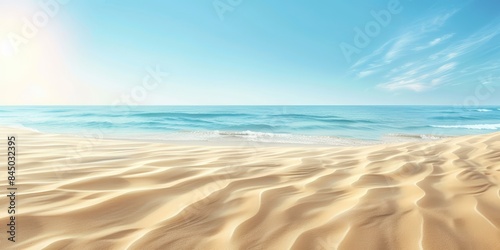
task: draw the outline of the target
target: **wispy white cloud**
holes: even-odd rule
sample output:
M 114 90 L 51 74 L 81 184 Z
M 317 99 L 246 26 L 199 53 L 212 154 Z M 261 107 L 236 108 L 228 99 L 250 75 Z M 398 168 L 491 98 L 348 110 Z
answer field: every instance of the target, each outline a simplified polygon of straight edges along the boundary
M 381 85 L 380 87 L 391 91 L 400 90 L 409 90 L 417 92 L 420 92 L 425 90 L 428 89 L 428 86 L 415 80 L 402 80 L 400 81 L 391 82 Z
M 446 11 L 442 13 L 429 18 L 429 17 L 424 18 L 420 23 L 420 29 L 423 33 L 424 32 L 434 31 L 442 27 L 451 17 L 457 13 L 460 9 L 457 8 L 452 10 Z
M 353 64 L 350 68 L 352 70 L 356 69 L 357 68 L 368 62 L 372 59 L 381 54 L 382 54 L 386 47 L 387 47 L 392 44 L 392 42 L 396 39 L 391 39 L 391 40 L 385 43 L 380 47 L 367 56 L 363 57 Z
M 391 47 L 387 52 L 385 55 L 385 60 L 388 64 L 389 63 L 397 57 L 401 52 L 405 50 L 405 49 L 412 41 L 414 39 L 411 33 L 407 33 L 398 39 Z
M 446 54 L 446 58 L 449 60 L 454 58 L 458 56 L 458 53 L 456 52 L 450 52 L 447 56 Z
M 454 33 L 450 33 L 452 34 L 447 34 L 440 37 L 434 39 L 427 44 L 425 45 L 416 47 L 414 50 L 418 51 L 427 49 L 435 46 L 453 37 Z
M 408 91 L 421 92 L 446 85 L 453 85 L 464 82 L 464 77 L 472 77 L 494 71 L 500 72 L 500 60 L 496 64 L 488 63 L 471 65 L 466 63 L 471 57 L 488 56 L 495 58 L 500 57 L 500 45 L 496 45 L 500 39 L 500 22 L 496 21 L 489 24 L 467 36 L 459 33 L 462 31 L 450 32 L 440 32 L 446 23 L 460 10 L 456 9 L 431 17 L 424 18 L 408 29 L 412 32 L 406 32 L 392 39 L 385 43 L 371 54 L 361 59 L 351 67 L 351 71 L 355 73 L 358 79 L 367 78 L 380 82 L 376 87 L 391 91 L 399 91 L 404 90 Z
M 370 75 L 376 72 L 373 70 L 365 70 L 367 71 L 362 71 L 358 73 L 358 78 L 362 78 Z
M 435 73 L 438 74 L 444 72 L 449 71 L 455 68 L 457 64 L 454 62 L 450 63 L 448 63 L 443 65 L 436 70 Z
M 399 36 L 393 38 L 388 41 L 375 50 L 370 54 L 360 59 L 349 68 L 358 75 L 360 72 L 368 70 L 380 70 L 380 68 L 389 64 L 395 60 L 413 51 L 416 43 L 428 33 L 431 32 L 445 24 L 446 21 L 456 13 L 458 9 L 453 10 L 442 13 L 430 18 L 425 18 L 416 22 L 408 29 L 412 32 L 406 32 Z M 439 43 L 450 38 L 454 34 L 449 34 L 440 38 L 434 39 L 433 43 Z
M 435 60 L 440 58 L 444 58 L 448 60 L 456 57 L 463 56 L 470 53 L 475 52 L 479 49 L 484 49 L 485 45 L 489 43 L 492 39 L 500 35 L 500 19 L 490 24 L 485 26 L 469 36 L 461 40 L 457 41 L 449 46 L 435 53 L 428 58 Z M 498 44 L 495 46 L 490 46 L 494 51 L 498 51 L 500 48 Z

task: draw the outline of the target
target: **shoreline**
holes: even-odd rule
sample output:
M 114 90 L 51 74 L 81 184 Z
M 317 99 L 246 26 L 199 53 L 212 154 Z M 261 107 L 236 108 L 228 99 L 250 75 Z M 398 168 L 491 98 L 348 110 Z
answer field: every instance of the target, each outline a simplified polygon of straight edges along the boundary
M 372 139 L 361 139 L 344 137 L 313 135 L 287 134 L 274 134 L 277 135 L 285 135 L 299 138 L 304 137 L 328 138 L 333 141 L 329 143 L 300 142 L 289 142 L 248 140 L 248 138 L 232 136 L 217 138 L 202 139 L 198 138 L 194 139 L 172 139 L 172 134 L 178 134 L 180 133 L 164 134 L 144 134 L 142 138 L 128 138 L 124 135 L 116 135 L 107 137 L 103 137 L 97 133 L 58 133 L 44 132 L 29 128 L 23 127 L 0 125 L 0 130 L 9 130 L 65 137 L 74 137 L 86 140 L 107 140 L 130 141 L 148 143 L 156 143 L 170 145 L 188 146 L 239 147 L 296 147 L 317 148 L 340 147 L 359 147 L 383 145 L 390 145 L 400 143 L 416 143 L 437 142 L 441 140 L 463 137 L 459 135 L 421 135 L 405 133 L 394 133 L 386 135 L 378 140 Z M 219 131 L 202 131 L 193 133 L 204 133 L 217 132 Z M 269 134 L 270 133 L 252 132 L 253 133 Z M 243 133 L 241 132 L 231 132 L 229 133 Z M 246 133 L 252 131 L 242 131 Z M 485 134 L 476 134 L 480 136 Z M 220 132 L 223 134 L 228 132 Z

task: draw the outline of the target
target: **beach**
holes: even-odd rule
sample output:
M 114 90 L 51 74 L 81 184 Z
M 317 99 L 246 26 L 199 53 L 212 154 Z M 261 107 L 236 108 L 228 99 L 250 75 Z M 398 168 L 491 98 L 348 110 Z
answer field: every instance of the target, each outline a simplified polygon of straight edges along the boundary
M 17 184 L 16 243 L 7 242 L 6 224 L 9 218 L 5 210 L 0 213 L 3 235 L 1 239 L 3 249 L 486 249 L 500 249 L 500 133 L 465 136 L 426 142 L 411 142 L 362 146 L 311 147 L 289 146 L 260 147 L 253 145 L 228 146 L 206 145 L 172 145 L 165 143 L 95 138 L 91 140 L 76 136 L 51 134 L 4 127 L 0 129 L 2 137 L 17 136 Z M 6 171 L 2 171 L 1 190 L 7 190 Z M 3 198 L 0 207 L 8 208 L 7 199 Z M 0 157 L 6 159 L 6 150 L 1 150 Z
M 500 1 L 398 1 L 250 1 L 238 0 L 186 1 L 75 1 L 64 0 L 0 1 L 0 83 L 3 88 L 0 92 L 0 250 L 403 250 L 500 250 Z

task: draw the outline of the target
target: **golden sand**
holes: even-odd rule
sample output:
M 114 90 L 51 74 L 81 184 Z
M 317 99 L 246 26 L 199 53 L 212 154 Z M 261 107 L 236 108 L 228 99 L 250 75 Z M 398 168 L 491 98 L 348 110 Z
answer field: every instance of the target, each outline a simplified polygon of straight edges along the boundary
M 435 142 L 394 144 L 359 147 L 281 147 L 175 146 L 158 143 L 95 139 L 90 143 L 78 137 L 45 134 L 2 128 L 0 134 L 7 139 L 8 132 L 17 135 L 18 159 L 17 183 L 18 187 L 17 243 L 6 241 L 7 201 L 4 194 L 0 204 L 1 236 L 1 249 L 278 249 L 440 249 L 500 249 L 500 133 L 452 138 Z M 6 192 L 6 169 L 2 168 L 1 191 Z M 0 151 L 0 159 L 6 159 L 6 149 Z

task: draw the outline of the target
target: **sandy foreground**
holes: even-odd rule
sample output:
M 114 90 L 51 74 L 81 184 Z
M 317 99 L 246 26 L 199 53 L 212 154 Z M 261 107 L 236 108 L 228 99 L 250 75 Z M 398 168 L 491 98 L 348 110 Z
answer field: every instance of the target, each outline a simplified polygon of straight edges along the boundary
M 261 147 L 249 145 L 233 146 L 174 146 L 158 143 L 95 139 L 90 140 L 69 136 L 43 134 L 22 130 L 1 128 L 4 148 L 0 152 L 1 165 L 0 248 L 7 249 L 283 249 L 500 249 L 500 133 L 454 138 L 435 142 L 395 144 L 359 147 Z M 7 135 L 17 135 L 17 208 L 16 243 L 7 242 L 7 173 L 6 169 Z

